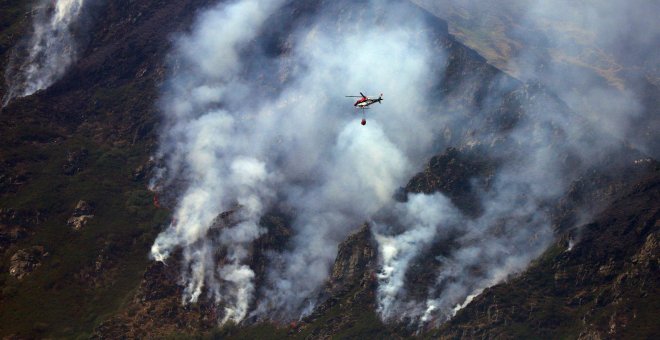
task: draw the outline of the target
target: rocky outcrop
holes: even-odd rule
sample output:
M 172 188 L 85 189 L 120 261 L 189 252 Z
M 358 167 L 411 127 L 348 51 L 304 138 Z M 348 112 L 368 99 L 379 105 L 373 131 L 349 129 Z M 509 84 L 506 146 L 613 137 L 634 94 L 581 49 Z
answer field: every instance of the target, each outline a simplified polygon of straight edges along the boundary
M 11 257 L 9 267 L 9 274 L 20 280 L 34 271 L 38 267 L 41 265 L 41 260 L 48 255 L 43 246 L 35 246 L 19 250 Z
M 369 225 L 364 223 L 358 231 L 351 235 L 338 246 L 338 253 L 327 285 L 320 299 L 322 303 L 315 309 L 313 313 L 291 328 L 289 335 L 303 338 L 328 339 L 339 334 L 348 337 L 356 336 L 367 329 L 374 337 L 391 337 L 391 333 L 381 322 L 375 311 L 375 290 L 377 286 L 376 270 L 377 266 L 377 252 Z
M 94 217 L 93 213 L 94 209 L 92 205 L 86 201 L 80 200 L 77 204 L 71 217 L 67 221 L 67 225 L 73 228 L 73 230 L 79 231 Z
M 79 216 L 73 216 L 71 217 L 67 220 L 67 224 L 75 230 L 78 231 L 82 229 L 87 223 L 90 219 L 94 217 L 93 215 L 83 215 Z
M 364 288 L 375 278 L 375 272 L 377 264 L 377 253 L 369 226 L 365 222 L 362 226 L 359 231 L 351 235 L 338 246 L 338 253 L 334 264 L 331 273 L 328 286 L 325 290 L 331 295 L 343 291 L 349 290 L 358 286 Z

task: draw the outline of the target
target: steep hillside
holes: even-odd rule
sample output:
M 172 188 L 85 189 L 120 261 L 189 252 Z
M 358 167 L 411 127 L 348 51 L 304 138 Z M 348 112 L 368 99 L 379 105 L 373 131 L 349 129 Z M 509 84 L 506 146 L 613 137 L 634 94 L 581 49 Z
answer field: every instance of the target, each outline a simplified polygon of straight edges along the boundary
M 657 314 L 658 280 L 657 238 L 658 230 L 658 182 L 660 174 L 657 162 L 632 162 L 620 164 L 626 168 L 623 176 L 597 170 L 575 182 L 571 191 L 556 208 L 555 225 L 558 240 L 524 272 L 486 290 L 457 313 L 456 317 L 437 329 L 430 327 L 420 330 L 404 323 L 383 323 L 374 312 L 378 266 L 374 261 L 374 242 L 367 224 L 340 245 L 331 278 L 324 293 L 327 300 L 306 318 L 288 325 L 261 323 L 239 327 L 226 327 L 210 333 L 210 338 L 237 338 L 254 337 L 277 338 L 332 338 L 336 337 L 397 338 L 415 337 L 444 339 L 484 337 L 493 338 L 591 338 L 595 337 L 654 338 L 660 331 L 653 321 Z M 470 156 L 456 150 L 449 150 L 431 160 L 426 170 L 412 180 L 407 187 L 447 193 L 460 201 L 474 194 L 459 184 L 467 178 L 456 176 L 456 168 L 471 169 L 463 173 L 473 177 L 479 168 L 469 161 Z M 567 215 L 574 215 L 576 205 L 582 206 L 587 201 L 599 211 L 593 222 L 565 229 Z M 430 275 L 439 268 L 432 266 L 433 261 L 421 260 L 411 277 L 410 285 L 421 292 L 427 286 Z M 439 246 L 427 254 L 427 258 L 444 253 Z M 447 179 L 435 187 L 432 178 Z M 488 177 L 488 171 L 481 171 L 479 176 Z M 419 181 L 430 183 L 418 186 Z
M 447 337 L 592 336 L 654 337 L 660 331 L 654 321 L 658 311 L 658 165 L 653 159 L 612 137 L 610 155 L 592 154 L 593 162 L 563 145 L 566 140 L 587 144 L 601 139 L 589 130 L 576 141 L 553 120 L 525 125 L 550 111 L 575 126 L 585 123 L 541 83 L 524 83 L 504 74 L 449 33 L 448 24 L 413 4 L 403 3 L 408 14 L 425 22 L 423 34 L 430 36 L 432 61 L 424 69 L 432 78 L 419 92 L 428 93 L 433 115 L 459 117 L 440 128 L 424 166 L 392 195 L 402 203 L 419 194 L 443 193 L 468 222 L 477 220 L 488 208 L 480 198 L 495 191 L 498 171 L 523 158 L 530 144 L 544 144 L 541 150 L 561 155 L 556 168 L 569 179 L 566 192 L 543 201 L 538 205 L 551 219 L 553 245 L 526 270 L 486 290 L 438 328 L 439 319 L 420 323 L 412 319 L 382 321 L 378 299 L 382 258 L 373 223 L 394 218 L 391 211 L 382 211 L 368 223 L 358 219 L 343 227 L 354 232 L 338 245 L 336 257 L 323 287 L 308 301 L 314 308 L 300 318 L 251 314 L 240 323 L 218 326 L 225 314 L 224 305 L 204 295 L 195 303 L 183 304 L 185 255 L 179 248 L 164 263 L 149 259 L 149 252 L 158 234 L 173 224 L 172 213 L 184 188 L 175 180 L 158 196 L 146 188 L 156 166 L 152 160 L 163 137 L 162 88 L 171 73 L 182 72 L 171 59 L 173 36 L 190 31 L 196 16 L 217 2 L 208 0 L 165 1 L 141 0 L 126 2 L 97 2 L 98 10 L 91 23 L 88 39 L 68 72 L 48 88 L 26 97 L 14 99 L 0 113 L 0 337 L 27 338 L 60 337 L 126 338 L 203 336 L 212 338 Z M 341 32 L 351 25 L 377 25 L 389 8 L 350 10 L 354 2 L 290 1 L 269 17 L 251 53 L 263 53 L 274 59 L 291 55 L 290 41 L 320 12 L 332 19 L 333 29 Z M 275 203 L 258 221 L 265 231 L 247 248 L 247 265 L 254 271 L 256 287 L 265 288 L 272 259 L 293 246 L 295 210 L 286 201 Z M 463 234 L 457 231 L 429 246 L 412 259 L 403 280 L 411 302 L 424 303 L 445 264 L 439 260 L 457 248 Z M 6 63 L 16 57 L 11 50 L 30 29 L 30 2 L 6 1 L 0 3 L 0 54 Z M 256 62 L 241 72 L 266 79 L 259 89 L 264 96 L 279 90 L 266 81 L 278 77 L 284 87 L 295 68 L 283 63 L 281 72 L 268 73 Z M 239 207 L 219 214 L 206 237 L 211 239 L 240 222 Z M 514 132 L 549 125 L 548 139 L 520 141 Z M 267 290 L 258 290 L 250 306 L 252 312 L 266 298 Z M 225 256 L 221 250 L 213 254 L 221 264 Z M 477 275 L 484 267 L 469 268 Z M 505 225 L 492 233 L 505 231 Z
M 100 337 L 138 336 L 153 332 L 165 334 L 176 332 L 186 333 L 198 331 L 210 331 L 221 316 L 221 307 L 204 302 L 191 306 L 180 306 L 181 286 L 176 285 L 176 275 L 179 270 L 179 256 L 169 260 L 166 267 L 156 264 L 150 266 L 143 278 L 140 289 L 124 312 L 101 325 L 95 332 Z M 505 76 L 489 65 L 477 54 L 458 43 L 448 34 L 446 24 L 424 13 L 425 18 L 432 23 L 434 46 L 439 56 L 446 50 L 451 52 L 446 65 L 430 65 L 432 71 L 438 74 L 436 82 L 432 85 L 441 106 L 443 102 L 451 102 L 454 110 L 462 111 L 472 107 L 479 109 L 487 95 L 501 90 L 500 86 L 511 88 L 519 83 Z M 329 313 L 344 315 L 332 302 L 354 294 L 356 289 L 363 292 L 358 300 L 359 304 L 351 303 L 357 309 L 347 312 L 360 320 L 356 321 L 337 320 L 331 331 L 319 326 L 318 330 L 309 329 L 310 334 L 327 334 L 336 332 L 347 326 L 365 323 L 371 323 L 367 328 L 377 332 L 382 326 L 373 307 L 374 299 L 373 290 L 376 283 L 373 272 L 366 275 L 359 287 L 328 290 L 320 295 L 320 301 L 327 301 L 296 329 L 301 330 L 315 322 L 322 326 L 321 320 L 327 320 Z M 286 211 L 287 207 L 277 207 L 278 211 L 273 212 L 262 219 L 262 224 L 269 231 L 251 247 L 250 267 L 255 268 L 259 280 L 265 276 L 267 260 L 263 254 L 284 249 L 292 233 L 290 220 L 282 210 Z M 507 110 L 514 110 L 516 103 L 511 103 L 512 109 L 505 105 L 498 110 L 485 112 L 495 123 L 493 130 L 505 129 L 516 120 L 515 115 Z M 295 20 L 303 20 L 312 15 L 316 7 L 293 4 L 285 7 L 276 14 L 276 18 L 294 15 Z M 462 139 L 469 131 L 477 128 L 479 118 L 453 133 L 457 135 L 447 139 Z M 269 331 L 274 327 L 258 323 L 246 330 L 252 332 Z M 351 13 L 343 12 L 338 14 L 337 20 L 341 22 L 349 20 Z M 279 34 L 268 38 L 285 42 L 287 30 Z M 369 262 L 375 271 L 375 254 L 372 249 Z M 235 334 L 236 329 L 222 330 L 226 334 Z M 410 7 L 420 12 L 420 8 Z M 503 117 L 498 116 L 505 110 Z M 273 46 L 282 46 L 274 42 Z
M 146 190 L 148 163 L 155 140 L 154 129 L 158 121 L 153 104 L 155 100 L 171 33 L 183 29 L 203 2 L 180 2 L 164 4 L 158 0 L 127 3 L 108 3 L 91 32 L 92 36 L 80 59 L 65 77 L 48 89 L 26 98 L 14 99 L 0 114 L 0 282 L 2 286 L 0 301 L 0 336 L 39 337 L 46 335 L 68 337 L 89 332 L 106 315 L 117 309 L 136 286 L 148 262 L 146 253 L 162 222 L 168 219 L 168 212 L 154 208 L 151 193 Z M 22 32 L 30 29 L 28 2 L 3 2 L 2 16 L 11 31 L 3 31 L 3 41 L 17 42 Z M 66 222 L 76 213 L 76 206 L 81 199 L 94 208 L 83 214 L 94 215 L 78 230 Z M 17 261 L 26 251 L 31 254 L 19 266 Z M 11 49 L 5 47 L 3 59 L 8 61 Z M 11 268 L 19 268 L 20 276 L 11 272 Z M 180 26 L 171 25 L 173 17 Z
M 591 222 L 581 227 L 572 236 L 566 235 L 556 243 L 522 275 L 487 290 L 475 299 L 453 319 L 438 330 L 428 334 L 434 337 L 446 338 L 469 337 L 510 338 L 530 337 L 541 338 L 654 338 L 660 335 L 656 320 L 659 306 L 658 233 L 660 173 L 656 162 L 651 171 L 634 183 L 615 195 L 616 199 Z

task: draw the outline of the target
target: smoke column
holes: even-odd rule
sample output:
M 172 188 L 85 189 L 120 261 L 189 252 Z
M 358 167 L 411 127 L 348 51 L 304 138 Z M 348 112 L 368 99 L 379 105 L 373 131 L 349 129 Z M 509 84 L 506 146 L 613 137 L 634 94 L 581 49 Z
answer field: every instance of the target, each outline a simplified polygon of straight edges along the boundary
M 530 66 L 521 70 L 523 81 L 541 80 L 579 114 L 575 115 L 550 97 L 539 94 L 529 95 L 522 121 L 510 133 L 493 136 L 477 133 L 476 137 L 457 142 L 457 147 L 468 151 L 472 145 L 488 146 L 489 156 L 503 161 L 504 166 L 496 173 L 493 186 L 479 198 L 485 211 L 477 218 L 463 216 L 440 194 L 429 196 L 412 195 L 406 203 L 398 203 L 395 207 L 397 217 L 374 221 L 374 233 L 379 246 L 382 268 L 379 274 L 378 309 L 383 319 L 390 321 L 406 321 L 421 326 L 427 324 L 437 325 L 449 319 L 483 290 L 526 268 L 530 261 L 543 252 L 554 238 L 547 205 L 563 195 L 568 185 L 581 171 L 599 162 L 619 146 L 622 140 L 630 138 L 638 148 L 653 155 L 658 152 L 644 135 L 645 128 L 657 126 L 657 116 L 639 123 L 643 110 L 655 112 L 658 108 L 643 106 L 639 90 L 647 79 L 657 82 L 657 67 L 651 65 L 636 75 L 627 74 L 626 87 L 620 88 L 596 79 L 587 69 L 563 68 L 548 62 L 550 54 L 540 56 L 524 49 L 522 53 L 512 56 L 511 63 Z M 658 51 L 648 51 L 660 35 L 652 8 L 657 7 L 657 3 L 616 1 L 604 3 L 590 2 L 539 1 L 522 7 L 524 20 L 528 28 L 546 21 L 550 18 L 561 18 L 568 27 L 580 27 L 600 40 L 596 42 L 625 65 L 642 65 L 654 57 Z M 433 244 L 447 244 L 447 255 L 425 260 L 438 262 L 435 284 L 425 293 L 427 301 L 411 298 L 404 281 L 411 264 Z M 517 29 L 516 34 L 526 45 L 536 47 L 540 40 L 566 56 L 579 56 L 585 50 L 576 43 L 574 32 L 551 31 L 541 40 L 538 30 Z M 483 8 L 483 2 L 456 2 L 458 8 L 465 6 L 476 14 Z M 495 110 L 500 100 L 491 96 L 485 102 L 490 104 L 481 111 Z M 567 167 L 565 161 L 572 158 L 577 165 Z M 444 214 L 424 213 L 428 208 Z M 420 1 L 433 9 L 434 3 Z M 481 129 L 489 130 L 488 124 L 482 124 Z
M 37 8 L 34 18 L 32 34 L 28 43 L 27 55 L 17 68 L 8 67 L 5 77 L 8 89 L 3 100 L 3 106 L 7 105 L 11 99 L 30 95 L 49 86 L 63 75 L 67 69 L 77 58 L 77 46 L 72 29 L 80 19 L 85 0 L 62 0 L 52 1 L 42 0 Z
M 386 4 L 392 11 L 371 13 L 366 21 L 354 20 L 338 23 L 335 16 L 342 6 L 328 5 L 320 10 L 311 23 L 295 28 L 285 37 L 289 48 L 285 55 L 272 58 L 264 31 L 279 29 L 262 25 L 277 10 L 281 2 L 244 0 L 219 5 L 200 16 L 190 33 L 177 38 L 171 61 L 174 70 L 161 103 L 167 121 L 159 155 L 168 164 L 154 182 L 159 184 L 184 183 L 184 190 L 177 204 L 172 225 L 158 237 L 152 249 L 154 259 L 163 261 L 178 249 L 182 249 L 183 265 L 184 301 L 195 302 L 204 291 L 226 307 L 224 321 L 241 321 L 255 297 L 254 272 L 246 263 L 250 244 L 264 232 L 257 222 L 274 202 L 284 202 L 295 211 L 291 243 L 285 252 L 272 255 L 265 287 L 261 288 L 259 303 L 253 313 L 258 317 L 277 319 L 297 318 L 313 307 L 316 294 L 327 278 L 339 242 L 371 215 L 390 202 L 394 190 L 420 167 L 445 117 L 431 114 L 425 99 L 431 83 L 428 67 L 444 58 L 442 54 L 431 57 L 423 22 L 415 18 L 409 7 L 400 7 L 394 2 Z M 365 128 L 360 125 L 360 117 L 346 96 L 361 91 L 371 95 L 385 94 L 383 104 L 376 104 Z M 240 223 L 217 231 L 216 225 L 218 214 L 236 209 Z M 386 5 L 366 3 L 365 10 Z M 387 93 L 394 93 L 398 96 L 389 101 Z
M 266 111 L 245 112 L 232 110 L 232 97 L 245 92 L 239 76 L 241 63 L 240 48 L 258 34 L 261 24 L 279 4 L 273 1 L 240 1 L 226 5 L 222 4 L 206 12 L 199 18 L 194 33 L 178 38 L 173 59 L 185 69 L 170 80 L 170 88 L 163 100 L 166 113 L 172 121 L 164 140 L 165 154 L 170 156 L 170 169 L 180 169 L 188 186 L 178 204 L 172 225 L 158 237 L 152 248 L 153 258 L 164 261 L 177 246 L 183 249 L 184 268 L 182 280 L 185 285 L 184 301 L 197 302 L 206 283 L 210 295 L 218 303 L 222 302 L 226 308 L 223 321 L 241 321 L 245 316 L 254 291 L 254 272 L 244 263 L 250 243 L 264 232 L 257 224 L 266 204 L 273 195 L 272 187 L 279 181 L 277 172 L 264 162 L 262 153 L 253 149 L 250 133 L 255 133 L 247 119 L 252 115 L 267 115 Z M 214 239 L 208 235 L 220 213 L 240 206 L 238 210 L 240 223 L 222 230 Z M 219 264 L 216 257 L 219 250 L 227 252 L 224 264 Z M 226 109 L 219 105 L 224 100 Z
M 374 222 L 374 233 L 379 246 L 383 268 L 379 276 L 378 309 L 385 320 L 408 320 L 414 322 L 445 321 L 461 308 L 465 299 L 523 269 L 549 245 L 553 238 L 549 217 L 543 208 L 543 203 L 559 195 L 563 191 L 562 181 L 552 177 L 560 174 L 552 169 L 551 163 L 558 160 L 560 152 L 547 150 L 541 144 L 525 146 L 514 156 L 509 155 L 506 161 L 514 163 L 496 174 L 495 182 L 488 192 L 482 194 L 483 214 L 476 218 L 464 217 L 443 194 L 426 195 L 415 194 L 405 203 L 398 203 L 395 208 L 396 223 L 405 227 L 403 232 L 391 234 L 392 227 L 386 222 Z M 407 300 L 404 278 L 413 260 L 434 243 L 445 243 L 454 242 L 447 255 L 424 261 L 438 261 L 440 270 L 436 275 L 436 283 L 429 289 L 427 302 Z M 519 137 L 530 138 L 539 132 L 524 131 Z
M 295 319 L 310 312 L 327 277 L 339 243 L 364 220 L 370 221 L 381 256 L 377 308 L 384 320 L 409 320 L 415 323 L 443 322 L 484 289 L 522 270 L 554 240 L 547 210 L 548 203 L 561 196 L 579 168 L 568 172 L 562 161 L 569 156 L 582 160 L 582 168 L 595 161 L 615 142 L 583 125 L 552 96 L 526 92 L 527 86 L 517 90 L 526 103 L 519 123 L 509 130 L 493 134 L 492 121 L 480 120 L 503 103 L 497 95 L 511 90 L 493 88 L 483 107 L 448 108 L 428 100 L 434 86 L 443 76 L 442 68 L 447 62 L 445 52 L 431 41 L 426 24 L 410 6 L 396 2 L 365 1 L 354 11 L 346 11 L 344 2 L 323 5 L 303 23 L 271 21 L 287 3 L 261 0 L 241 0 L 218 5 L 199 16 L 190 33 L 177 37 L 170 62 L 172 70 L 160 104 L 166 118 L 158 157 L 166 164 L 152 183 L 180 190 L 172 224 L 158 236 L 151 253 L 155 260 L 164 261 L 180 249 L 182 257 L 183 300 L 197 302 L 205 293 L 226 309 L 222 321 L 239 322 L 248 316 L 279 320 Z M 424 161 L 442 146 L 442 133 L 452 129 L 456 146 L 464 150 L 483 146 L 500 164 L 489 188 L 479 194 L 483 212 L 477 217 L 464 216 L 444 195 L 410 195 L 405 203 L 393 202 L 393 192 L 422 167 Z M 271 253 L 264 286 L 255 287 L 255 271 L 248 266 L 251 244 L 266 232 L 259 224 L 260 218 L 278 203 L 293 210 L 292 235 L 285 251 Z M 406 271 L 433 245 L 451 243 L 444 256 L 432 259 L 439 264 L 435 279 L 422 301 L 412 299 L 405 285 Z M 385 101 L 366 113 L 368 122 L 364 128 L 346 96 L 360 91 L 374 96 L 384 92 Z M 473 117 L 476 134 L 464 135 L 466 111 Z M 224 225 L 219 215 L 232 210 L 232 225 Z M 467 96 L 475 96 L 475 81 L 464 86 Z
M 441 193 L 428 196 L 419 194 L 411 195 L 406 203 L 396 203 L 394 216 L 374 219 L 374 234 L 380 250 L 382 269 L 379 274 L 378 309 L 384 320 L 408 322 L 419 327 L 430 324 L 436 326 L 449 319 L 484 289 L 500 282 L 525 269 L 532 260 L 540 255 L 554 239 L 550 215 L 551 206 L 565 193 L 569 184 L 583 171 L 599 161 L 619 144 L 612 136 L 600 134 L 553 97 L 524 86 L 517 91 L 525 98 L 524 113 L 513 129 L 494 134 L 486 121 L 478 135 L 458 143 L 462 150 L 469 152 L 475 145 L 487 151 L 487 157 L 498 160 L 499 164 L 491 185 L 478 195 L 483 211 L 478 217 L 467 216 L 459 211 Z M 404 279 L 415 261 L 434 261 L 439 269 L 432 284 L 424 294 L 425 298 L 411 298 Z M 443 254 L 430 259 L 427 251 L 431 245 L 445 245 Z M 498 98 L 489 98 L 490 105 L 484 111 L 497 108 Z M 580 160 L 566 164 L 567 159 Z

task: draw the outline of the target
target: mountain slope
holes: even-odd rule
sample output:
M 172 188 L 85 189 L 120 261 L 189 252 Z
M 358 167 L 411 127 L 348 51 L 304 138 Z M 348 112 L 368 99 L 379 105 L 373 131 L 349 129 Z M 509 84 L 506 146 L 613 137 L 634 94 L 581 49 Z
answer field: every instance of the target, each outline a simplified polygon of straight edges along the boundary
M 93 38 L 79 60 L 65 77 L 48 89 L 26 98 L 16 99 L 0 113 L 0 279 L 2 290 L 0 297 L 0 336 L 41 337 L 46 335 L 68 337 L 88 333 L 107 314 L 119 308 L 128 294 L 135 288 L 148 261 L 146 254 L 160 223 L 167 219 L 167 212 L 153 207 L 151 194 L 146 189 L 148 161 L 155 138 L 153 131 L 158 120 L 153 105 L 157 91 L 156 87 L 169 44 L 169 34 L 185 26 L 201 3 L 197 2 L 178 2 L 163 6 L 157 0 L 128 3 L 108 3 L 91 33 Z M 33 247 L 43 247 L 42 255 L 30 258 L 28 267 L 34 270 L 19 279 L 10 274 L 13 255 Z M 93 217 L 78 232 L 66 224 L 81 199 L 94 206 Z M 12 27 L 27 30 L 30 20 L 21 13 Z M 182 26 L 167 24 L 174 17 Z M 18 34 L 2 36 L 17 41 Z M 2 59 L 7 61 L 11 50 L 7 49 Z M 10 8 L 18 12 L 26 3 Z
M 153 337 L 204 335 L 223 338 L 346 337 L 409 337 L 418 330 L 413 324 L 381 321 L 377 312 L 378 252 L 370 227 L 354 220 L 355 232 L 339 245 L 337 257 L 325 287 L 318 293 L 318 304 L 312 313 L 299 321 L 282 324 L 250 317 L 241 324 L 217 328 L 223 307 L 208 300 L 182 306 L 179 254 L 160 264 L 147 258 L 156 235 L 169 224 L 174 191 L 161 198 L 161 207 L 155 206 L 153 194 L 146 189 L 153 165 L 149 158 L 155 152 L 160 119 L 156 106 L 167 71 L 166 62 L 173 34 L 188 30 L 196 14 L 215 2 L 209 1 L 140 1 L 107 3 L 93 25 L 90 42 L 67 75 L 48 89 L 10 103 L 0 116 L 0 335 L 22 338 L 92 336 L 100 338 Z M 579 334 L 652 335 L 659 331 L 652 321 L 657 311 L 657 164 L 623 145 L 617 151 L 626 155 L 621 162 L 603 163 L 573 182 L 573 190 L 563 197 L 553 221 L 561 240 L 526 272 L 488 290 L 459 312 L 455 318 L 437 330 L 429 326 L 422 334 L 457 337 L 476 335 L 542 335 L 549 331 L 570 336 Z M 442 192 L 466 215 L 479 217 L 483 208 L 477 200 L 481 190 L 488 190 L 502 160 L 490 156 L 490 147 L 502 142 L 498 134 L 510 131 L 531 112 L 531 103 L 542 97 L 566 112 L 565 106 L 538 84 L 523 84 L 489 65 L 486 60 L 448 34 L 447 23 L 421 11 L 432 32 L 434 53 L 448 56 L 427 69 L 434 77 L 432 96 L 437 107 L 448 108 L 464 118 L 456 128 L 448 128 L 437 139 L 436 156 L 396 194 L 403 202 L 411 194 Z M 250 247 L 250 267 L 255 269 L 257 285 L 264 281 L 269 254 L 286 248 L 292 235 L 291 212 L 280 205 L 261 219 L 261 226 L 269 230 Z M 305 23 L 324 2 L 293 1 L 275 14 L 263 39 L 272 41 L 272 55 L 287 54 L 286 41 L 294 23 Z M 438 263 L 421 257 L 405 279 L 422 296 L 433 280 Z M 13 7 L 1 16 L 12 18 L 11 30 L 26 29 L 18 2 L 5 2 Z M 609 207 L 583 229 L 572 228 L 582 211 L 596 211 Z M 93 215 L 78 231 L 66 223 L 69 218 Z M 333 14 L 342 24 L 356 19 L 354 12 L 341 10 Z M 428 249 L 429 259 L 445 251 L 444 243 Z M 584 327 L 567 318 L 563 313 L 586 319 Z M 578 242 L 569 253 L 564 251 L 569 236 Z M 2 30 L 2 41 L 9 41 L 17 41 Z M 563 166 L 578 165 L 567 155 Z M 11 275 L 12 268 L 20 268 L 24 275 Z M 232 212 L 220 216 L 230 224 Z
M 582 227 L 576 236 L 562 238 L 556 243 L 522 275 L 487 290 L 475 299 L 453 319 L 430 335 L 444 338 L 469 337 L 508 338 L 529 337 L 552 338 L 574 337 L 583 338 L 654 338 L 660 334 L 656 321 L 659 305 L 658 237 L 660 232 L 659 217 L 660 173 L 656 164 L 653 169 L 636 183 L 617 195 L 616 199 L 591 222 Z

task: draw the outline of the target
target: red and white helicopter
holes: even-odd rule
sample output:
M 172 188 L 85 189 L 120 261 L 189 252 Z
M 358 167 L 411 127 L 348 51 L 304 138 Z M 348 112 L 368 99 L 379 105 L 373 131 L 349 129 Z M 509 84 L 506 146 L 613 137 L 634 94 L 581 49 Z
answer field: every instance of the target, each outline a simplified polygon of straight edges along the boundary
M 378 98 L 371 98 L 367 96 L 366 96 L 361 92 L 360 91 L 360 96 L 345 96 L 348 97 L 353 97 L 360 98 L 354 104 L 355 108 L 362 109 L 363 117 L 361 123 L 362 125 L 366 125 L 366 120 L 364 117 L 364 110 L 369 108 L 367 107 L 371 105 L 371 104 L 378 103 L 382 102 L 383 98 L 381 97 L 383 96 L 382 92 Z

